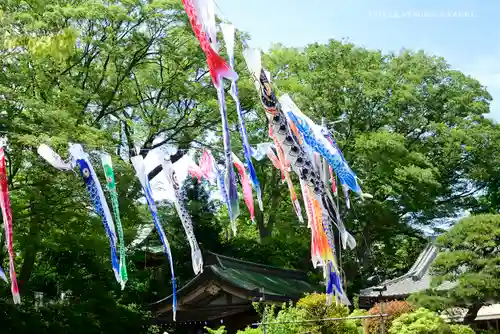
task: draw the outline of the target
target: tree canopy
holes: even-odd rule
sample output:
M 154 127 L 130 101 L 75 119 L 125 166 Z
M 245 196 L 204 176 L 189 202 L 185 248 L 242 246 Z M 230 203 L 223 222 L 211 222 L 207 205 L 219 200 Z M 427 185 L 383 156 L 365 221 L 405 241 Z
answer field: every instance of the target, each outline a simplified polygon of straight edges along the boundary
M 450 68 L 444 59 L 427 55 L 423 52 L 404 51 L 399 54 L 384 55 L 377 51 L 366 50 L 349 43 L 330 41 L 327 45 L 318 44 L 310 45 L 302 49 L 288 48 L 278 45 L 264 57 L 279 90 L 290 93 L 302 111 L 314 120 L 327 119 L 346 158 L 361 180 L 363 190 L 373 195 L 374 199 L 355 203 L 353 210 L 345 211 L 346 226 L 356 234 L 358 246 L 354 254 L 345 255 L 360 260 L 344 263 L 350 282 L 366 280 L 376 270 L 380 276 L 388 278 L 404 272 L 417 256 L 423 242 L 415 244 L 421 235 L 419 227 L 434 228 L 458 216 L 465 210 L 477 207 L 484 198 L 485 204 L 492 202 L 482 195 L 485 189 L 497 190 L 492 183 L 498 169 L 494 152 L 499 151 L 498 130 L 496 123 L 483 117 L 489 110 L 490 95 L 478 81 Z M 405 264 L 395 271 L 393 258 L 388 259 L 386 255 L 404 251 L 400 248 L 413 243 L 402 260 Z
M 217 158 L 221 157 L 221 130 L 215 90 L 211 84 L 203 52 L 193 34 L 180 0 L 130 0 L 118 1 L 88 0 L 8 0 L 0 2 L 0 135 L 7 137 L 7 174 L 13 213 L 16 265 L 23 303 L 19 308 L 11 304 L 8 285 L 0 285 L 1 327 L 11 333 L 27 333 L 37 328 L 39 333 L 93 333 L 154 332 L 146 305 L 171 293 L 168 263 L 153 250 L 160 243 L 154 230 L 127 250 L 129 281 L 122 292 L 116 284 L 110 269 L 108 243 L 99 218 L 93 213 L 86 189 L 78 176 L 53 169 L 38 156 L 36 148 L 46 142 L 65 158 L 69 142 L 82 143 L 97 166 L 97 151 L 104 150 L 112 155 L 127 246 L 152 223 L 129 159 L 137 151 L 145 157 L 152 149 L 166 146 L 178 149 L 171 159 L 174 163 L 189 152 L 209 147 Z M 339 194 L 344 222 L 357 240 L 357 249 L 340 253 L 347 293 L 351 296 L 367 285 L 370 275 L 388 279 L 409 269 L 425 241 L 422 227 L 431 229 L 458 217 L 464 211 L 498 213 L 500 133 L 496 123 L 482 116 L 488 113 L 491 97 L 480 82 L 451 68 L 444 59 L 405 50 L 398 54 L 385 54 L 333 39 L 326 44 L 312 44 L 299 49 L 276 45 L 262 58 L 271 74 L 279 93 L 288 92 L 303 112 L 316 121 L 325 118 L 351 167 L 359 176 L 364 191 L 374 196 L 369 200 L 352 199 L 352 209 L 348 210 Z M 185 201 L 201 248 L 256 262 L 309 271 L 314 278 L 322 275 L 310 265 L 310 230 L 295 217 L 286 185 L 281 183 L 280 173 L 266 159 L 254 162 L 263 193 L 265 212 L 256 211 L 255 224 L 251 223 L 242 201 L 237 237 L 230 236 L 227 214 L 222 204 L 211 196 L 213 189 L 188 177 L 184 184 Z M 240 96 L 252 145 L 269 141 L 266 120 L 242 57 L 242 43 L 236 43 L 236 67 Z M 178 216 L 169 202 L 160 202 L 158 210 L 173 248 L 174 263 L 181 286 L 192 278 L 188 248 Z M 473 252 L 458 241 L 466 240 L 466 219 L 441 239 L 445 247 L 454 251 Z M 233 152 L 242 157 L 234 103 L 227 99 Z M 462 252 L 481 275 L 491 275 L 492 252 L 482 261 Z M 477 237 L 496 221 L 494 216 L 477 216 L 478 226 L 469 231 Z M 475 294 L 457 300 L 477 300 L 492 293 L 487 287 L 475 286 Z M 438 263 L 438 274 L 445 277 L 452 268 Z M 0 258 L 4 269 L 8 253 L 1 247 Z M 247 35 L 238 31 L 237 41 Z M 155 167 L 150 178 L 161 172 Z M 475 283 L 475 275 L 464 277 Z

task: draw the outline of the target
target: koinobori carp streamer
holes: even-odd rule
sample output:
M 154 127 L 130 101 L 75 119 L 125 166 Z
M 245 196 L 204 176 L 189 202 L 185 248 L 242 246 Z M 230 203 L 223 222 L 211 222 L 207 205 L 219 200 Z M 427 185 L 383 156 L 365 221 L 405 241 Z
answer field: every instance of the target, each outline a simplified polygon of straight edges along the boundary
M 115 176 L 112 164 L 111 156 L 106 153 L 101 153 L 101 160 L 106 180 L 107 187 L 111 200 L 113 213 L 116 224 L 117 233 L 118 233 L 120 259 L 119 266 L 120 279 L 121 285 L 123 290 L 128 279 L 128 276 L 126 264 L 126 249 L 124 239 L 123 229 L 120 215 L 118 197 L 116 186 Z
M 11 283 L 11 291 L 13 298 L 13 302 L 19 305 L 21 301 L 19 291 L 16 275 L 15 266 L 15 255 L 13 245 L 13 225 L 11 207 L 9 195 L 6 163 L 4 147 L 5 145 L 5 139 L 2 138 L 0 145 L 0 203 L 4 225 L 4 233 L 6 241 L 6 244 L 9 256 L 9 272 Z M 2 269 L 1 277 L 5 277 L 5 274 Z
M 176 281 L 173 263 L 173 259 L 169 242 L 165 233 L 157 212 L 157 208 L 154 200 L 152 191 L 142 156 L 138 155 L 131 158 L 131 161 L 136 172 L 136 174 L 142 187 L 143 193 L 146 199 L 155 226 L 160 238 L 164 251 L 167 256 L 169 263 L 171 273 L 172 293 L 172 302 L 173 320 L 176 321 L 177 298 L 176 285 Z
M 186 0 L 182 0 L 187 15 L 194 33 L 199 42 L 202 49 L 205 54 L 207 63 L 213 83 L 217 91 L 218 103 L 221 116 L 224 148 L 226 178 L 224 182 L 227 192 L 230 208 L 230 220 L 235 221 L 239 214 L 239 203 L 234 170 L 233 165 L 226 105 L 225 100 L 224 88 L 222 82 L 223 78 L 230 79 L 236 81 L 238 77 L 236 73 L 218 53 L 214 48 L 215 43 L 215 35 L 209 36 L 206 30 L 210 31 L 214 21 L 211 17 L 215 15 L 212 10 L 207 9 L 208 2 L 204 1 Z

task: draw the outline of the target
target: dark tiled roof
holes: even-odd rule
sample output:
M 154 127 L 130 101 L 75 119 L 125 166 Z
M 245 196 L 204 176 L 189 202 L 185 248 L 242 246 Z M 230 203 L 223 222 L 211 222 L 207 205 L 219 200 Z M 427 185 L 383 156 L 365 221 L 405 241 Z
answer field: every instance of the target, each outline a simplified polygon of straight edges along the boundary
M 177 291 L 178 298 L 188 295 L 198 287 L 208 281 L 216 280 L 229 285 L 245 293 L 249 297 L 256 297 L 260 295 L 261 290 L 268 300 L 283 301 L 299 299 L 308 293 L 319 292 L 324 289 L 320 286 L 310 282 L 305 272 L 274 267 L 245 261 L 216 254 L 211 252 L 207 252 L 204 257 L 205 263 L 203 272 L 197 276 Z M 172 295 L 152 304 L 155 305 L 170 303 Z
M 430 242 L 421 253 L 414 264 L 407 273 L 397 278 L 383 282 L 378 286 L 386 286 L 387 290 L 382 292 L 382 296 L 387 297 L 405 296 L 416 292 L 423 291 L 431 287 L 431 278 L 429 271 L 431 265 L 435 259 L 438 253 L 438 251 L 433 242 Z M 376 287 L 371 287 L 360 291 L 360 297 L 378 297 L 380 292 L 372 290 Z M 452 283 L 446 282 L 437 288 L 447 290 L 455 285 Z
M 261 289 L 267 294 L 284 297 L 299 298 L 308 293 L 322 290 L 319 286 L 310 283 L 306 273 L 293 270 L 289 270 L 247 262 L 219 255 L 213 254 L 217 258 L 218 263 L 210 266 L 210 270 L 217 276 L 223 280 L 230 282 L 239 287 L 245 290 L 250 291 Z

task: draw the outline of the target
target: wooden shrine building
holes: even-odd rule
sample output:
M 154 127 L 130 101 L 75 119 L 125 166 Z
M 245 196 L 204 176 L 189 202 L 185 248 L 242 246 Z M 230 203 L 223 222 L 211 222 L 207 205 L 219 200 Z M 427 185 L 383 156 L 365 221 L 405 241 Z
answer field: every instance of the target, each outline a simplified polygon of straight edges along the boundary
M 172 295 L 160 300 L 151 305 L 156 316 L 158 323 L 175 326 L 176 332 L 195 333 L 204 333 L 204 326 L 218 328 L 221 324 L 225 325 L 229 333 L 236 333 L 237 329 L 242 329 L 261 319 L 252 305 L 253 300 L 271 304 L 280 304 L 290 301 L 296 301 L 308 293 L 319 292 L 324 290 L 319 286 L 310 282 L 305 272 L 278 268 L 244 261 L 209 252 L 204 255 L 204 271 L 182 287 L 177 292 L 177 320 L 174 325 L 172 318 Z

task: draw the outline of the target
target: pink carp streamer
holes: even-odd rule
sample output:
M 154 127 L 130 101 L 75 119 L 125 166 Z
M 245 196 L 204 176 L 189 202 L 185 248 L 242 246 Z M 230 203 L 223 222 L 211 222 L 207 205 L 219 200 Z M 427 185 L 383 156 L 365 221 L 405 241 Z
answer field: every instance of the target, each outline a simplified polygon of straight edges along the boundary
M 330 178 L 332 193 L 336 196 L 338 195 L 337 190 L 336 182 L 335 177 L 333 170 L 331 166 L 328 166 L 330 177 Z
M 205 150 L 200 160 L 199 169 L 200 170 L 195 173 L 199 173 L 201 171 L 203 177 L 209 180 L 210 183 L 212 184 L 216 183 L 218 187 L 221 199 L 225 204 L 228 210 L 228 214 L 230 218 L 233 233 L 236 233 L 236 219 L 233 219 L 232 207 L 229 199 L 229 195 L 225 184 L 225 180 L 224 176 L 222 172 L 218 167 L 210 151 Z M 192 170 L 198 170 L 195 166 Z
M 282 182 L 285 182 L 285 179 L 284 168 L 281 163 L 279 159 L 276 155 L 271 146 L 268 146 L 266 152 L 266 154 L 268 158 L 272 163 L 274 167 L 281 171 L 281 174 Z
M 215 162 L 214 161 L 213 157 L 209 151 L 205 150 L 202 154 L 199 165 L 201 171 L 204 177 L 211 181 L 212 181 L 214 177 L 214 173 L 213 168 Z
M 200 182 L 204 175 L 203 176 L 203 172 L 199 166 L 194 163 L 190 163 L 188 167 L 188 173 L 189 173 L 191 177 L 195 178 Z
M 290 175 L 288 171 L 290 167 L 290 163 L 286 159 L 284 152 L 281 145 L 276 136 L 273 135 L 270 127 L 270 135 L 274 142 L 276 148 L 278 159 L 282 167 L 281 172 L 282 170 L 282 175 L 287 183 L 287 184 L 292 202 L 293 207 L 296 214 L 300 222 L 303 223 L 304 221 L 302 215 L 300 203 L 297 197 Z
M 254 205 L 252 189 L 251 182 L 245 170 L 245 167 L 239 158 L 233 153 L 233 158 L 234 164 L 241 178 L 242 190 L 245 203 L 250 213 L 250 217 L 253 223 L 255 218 L 254 213 Z
M 13 230 L 11 206 L 9 197 L 7 175 L 6 169 L 5 152 L 3 147 L 4 143 L 0 143 L 0 203 L 4 224 L 4 231 L 9 257 L 9 271 L 11 282 L 11 288 L 14 304 L 20 304 L 21 300 L 20 297 L 15 268 L 15 255 L 13 247 Z
M 217 173 L 214 159 L 211 153 L 205 150 L 200 159 L 199 165 L 193 162 L 189 168 L 189 173 L 194 177 L 200 180 L 204 178 L 208 180 L 212 183 L 214 183 L 214 173 Z M 241 160 L 232 152 L 232 159 L 241 179 L 242 190 L 245 203 L 249 211 L 251 220 L 254 221 L 255 217 L 255 212 L 252 189 L 252 184 L 249 177 L 245 171 L 245 167 Z M 225 193 L 225 189 L 221 186 L 220 182 L 217 182 L 220 190 L 222 199 L 228 206 L 228 210 L 231 209 L 227 200 L 227 193 Z M 231 222 L 233 233 L 236 234 L 236 225 L 234 221 Z

